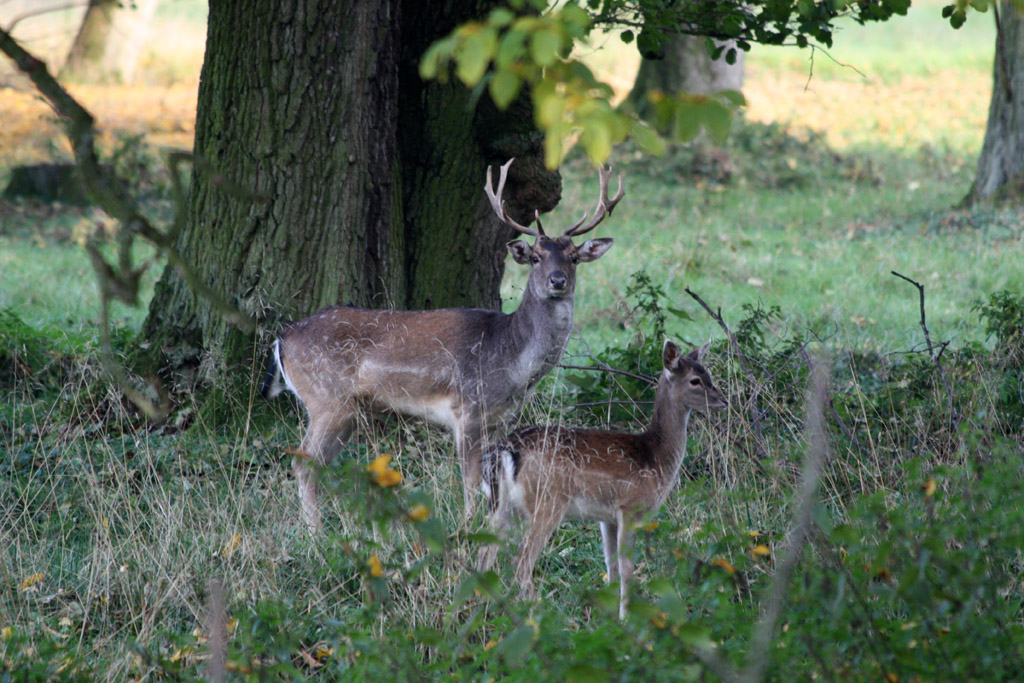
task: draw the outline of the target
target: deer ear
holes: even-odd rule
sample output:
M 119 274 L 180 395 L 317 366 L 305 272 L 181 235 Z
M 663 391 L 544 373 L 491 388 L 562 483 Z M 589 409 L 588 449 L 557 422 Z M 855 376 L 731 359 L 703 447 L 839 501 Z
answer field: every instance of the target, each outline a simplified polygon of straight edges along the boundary
M 509 242 L 505 245 L 515 261 L 520 264 L 527 264 L 531 262 L 532 252 L 532 248 L 525 242 L 521 240 L 514 240 Z
M 599 258 L 611 248 L 613 242 L 613 238 L 601 238 L 586 241 L 578 248 L 576 253 L 580 261 L 587 262 L 593 261 Z
M 663 366 L 665 370 L 674 371 L 678 365 L 681 354 L 679 347 L 672 341 L 666 338 L 663 348 Z
M 686 357 L 689 360 L 699 364 L 702 363 L 707 351 L 711 344 L 710 340 L 702 346 L 691 351 Z

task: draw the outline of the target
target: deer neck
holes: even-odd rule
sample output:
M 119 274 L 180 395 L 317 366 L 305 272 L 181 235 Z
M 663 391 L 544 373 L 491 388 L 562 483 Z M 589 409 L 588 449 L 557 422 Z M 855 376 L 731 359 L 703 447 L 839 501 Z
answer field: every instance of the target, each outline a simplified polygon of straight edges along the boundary
M 658 467 L 668 484 L 674 482 L 686 453 L 688 420 L 692 411 L 688 408 L 680 410 L 667 399 L 659 386 L 657 392 L 651 425 L 643 435 L 649 442 Z
M 514 372 L 518 375 L 524 375 L 525 383 L 531 387 L 557 364 L 563 353 L 572 329 L 574 312 L 574 295 L 558 299 L 539 297 L 528 286 L 519 307 L 509 318 L 509 325 L 507 329 L 507 351 L 510 357 L 516 358 Z

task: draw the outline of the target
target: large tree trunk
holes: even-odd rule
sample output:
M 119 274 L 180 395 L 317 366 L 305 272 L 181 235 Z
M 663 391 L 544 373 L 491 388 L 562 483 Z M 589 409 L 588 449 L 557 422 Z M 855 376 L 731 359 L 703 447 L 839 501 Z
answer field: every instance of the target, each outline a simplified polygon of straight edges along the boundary
M 663 59 L 646 59 L 642 61 L 632 90 L 627 99 L 639 115 L 646 118 L 650 104 L 648 97 L 651 92 L 704 94 L 726 90 L 742 90 L 744 73 L 745 53 L 737 48 L 735 63 L 729 64 L 725 59 L 725 50 L 719 59 L 713 60 L 708 52 L 706 38 L 698 36 L 676 35 L 663 42 Z M 728 43 L 726 50 L 735 45 Z
M 135 0 L 130 4 L 115 0 L 90 0 L 80 28 L 59 75 L 60 79 L 92 83 L 129 83 L 134 80 L 141 48 L 145 41 L 149 23 L 157 4 L 157 0 Z
M 964 201 L 965 204 L 1013 199 L 1018 200 L 1024 197 L 1024 12 L 1018 9 L 1012 0 L 1005 0 L 998 5 L 996 46 L 993 71 L 993 86 L 989 114 L 983 146 L 973 187 Z
M 482 10 L 489 0 L 443 4 L 381 0 L 353 3 L 342 0 L 212 0 L 198 105 L 195 153 L 228 179 L 263 196 L 259 202 L 226 193 L 201 171 L 194 172 L 186 227 L 178 248 L 211 285 L 268 328 L 338 302 L 374 307 L 497 306 L 507 228 L 490 215 L 482 191 L 486 163 L 515 155 L 523 158 L 508 190 L 513 199 L 525 197 L 528 187 L 541 187 L 539 207 L 550 210 L 558 200 L 558 176 L 540 172 L 540 137 L 532 133 L 530 113 L 514 107 L 507 116 L 468 108 L 468 92 L 459 85 L 423 84 L 415 73 L 419 56 L 428 43 Z M 143 332 L 148 355 L 140 359 L 140 370 L 156 364 L 164 376 L 179 381 L 208 380 L 254 358 L 252 338 L 233 329 L 169 267 L 158 285 Z M 199 367 L 198 379 L 187 373 Z

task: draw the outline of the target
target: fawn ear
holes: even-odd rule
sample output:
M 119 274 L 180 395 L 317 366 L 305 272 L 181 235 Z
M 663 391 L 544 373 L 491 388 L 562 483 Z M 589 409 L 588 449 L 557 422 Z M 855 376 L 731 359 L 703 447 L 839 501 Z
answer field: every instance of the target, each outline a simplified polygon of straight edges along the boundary
M 506 246 L 516 262 L 520 264 L 526 264 L 530 263 L 532 254 L 532 247 L 522 240 L 514 240 L 508 242 Z
M 702 363 L 707 351 L 711 344 L 711 341 L 709 341 L 700 347 L 693 350 L 687 354 L 686 358 L 691 361 L 699 364 Z
M 676 370 L 681 356 L 681 352 L 679 348 L 673 341 L 666 339 L 663 348 L 663 355 L 662 357 L 664 369 L 671 372 Z

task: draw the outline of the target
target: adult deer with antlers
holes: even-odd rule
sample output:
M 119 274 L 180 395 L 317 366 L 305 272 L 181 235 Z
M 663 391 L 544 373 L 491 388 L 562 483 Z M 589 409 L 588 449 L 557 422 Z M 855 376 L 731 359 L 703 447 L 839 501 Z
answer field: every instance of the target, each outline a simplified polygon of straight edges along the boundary
M 560 360 L 572 329 L 577 263 L 596 260 L 612 246 L 612 238 L 593 239 L 576 246 L 572 238 L 592 230 L 608 216 L 624 194 L 621 175 L 616 196 L 608 198 L 609 171 L 600 168 L 600 196 L 592 217 L 586 215 L 559 237 L 546 236 L 536 211 L 536 229 L 523 226 L 508 216 L 502 196 L 511 159 L 501 168 L 496 191 L 492 188 L 491 168 L 487 170 L 485 192 L 497 217 L 518 232 L 537 238 L 532 246 L 518 239 L 506 245 L 516 262 L 532 268 L 519 308 L 511 314 L 479 309 L 447 309 L 424 311 L 370 310 L 346 306 L 329 307 L 288 326 L 272 346 L 272 362 L 262 394 L 270 399 L 286 388 L 292 391 L 308 411 L 309 424 L 293 466 L 298 484 L 304 520 L 312 531 L 320 527 L 316 468 L 328 465 L 350 435 L 360 411 L 390 411 L 422 418 L 452 430 L 463 479 L 466 517 L 473 515 L 476 491 L 480 484 L 482 450 L 486 431 L 518 410 L 533 388 Z

